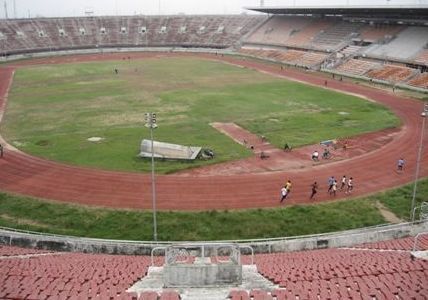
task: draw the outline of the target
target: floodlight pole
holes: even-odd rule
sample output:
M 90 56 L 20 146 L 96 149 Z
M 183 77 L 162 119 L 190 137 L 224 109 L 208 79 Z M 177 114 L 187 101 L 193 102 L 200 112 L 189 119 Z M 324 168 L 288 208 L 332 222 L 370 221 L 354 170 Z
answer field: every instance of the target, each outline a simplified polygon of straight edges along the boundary
M 422 119 L 423 117 L 422 126 L 420 140 L 417 159 L 416 164 L 415 178 L 412 197 L 411 208 L 411 212 L 412 224 L 415 220 L 415 202 L 417 187 L 417 183 L 419 175 L 420 167 L 420 163 L 423 145 L 424 135 L 425 125 L 425 121 L 428 114 L 428 104 L 426 104 L 425 103 L 423 112 L 421 114 Z
M 156 207 L 156 198 L 155 177 L 155 173 L 154 152 L 153 129 L 157 128 L 156 121 L 156 114 L 154 113 L 146 113 L 146 126 L 150 128 L 151 140 L 151 170 L 152 192 L 152 199 L 153 221 L 153 237 L 154 241 L 157 241 L 157 228 Z

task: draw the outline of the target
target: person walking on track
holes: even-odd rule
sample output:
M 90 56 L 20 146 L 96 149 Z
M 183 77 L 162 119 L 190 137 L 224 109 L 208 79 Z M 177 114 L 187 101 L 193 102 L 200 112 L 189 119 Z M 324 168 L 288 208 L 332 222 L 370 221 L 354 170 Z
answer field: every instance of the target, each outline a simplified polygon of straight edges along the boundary
M 311 185 L 312 191 L 311 189 L 311 194 L 310 199 L 314 199 L 313 198 L 317 192 L 318 186 L 317 182 L 316 181 Z

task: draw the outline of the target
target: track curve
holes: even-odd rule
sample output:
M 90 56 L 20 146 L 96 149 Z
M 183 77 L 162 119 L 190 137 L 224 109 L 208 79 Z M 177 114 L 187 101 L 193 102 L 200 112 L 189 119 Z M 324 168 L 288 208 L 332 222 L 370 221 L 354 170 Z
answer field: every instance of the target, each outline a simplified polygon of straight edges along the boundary
M 285 171 L 225 175 L 197 176 L 164 175 L 156 177 L 157 195 L 157 208 L 163 210 L 197 210 L 254 208 L 279 206 L 279 189 L 288 178 L 293 181 L 293 188 L 287 203 L 291 204 L 321 202 L 333 199 L 326 192 L 326 181 L 331 174 L 338 178 L 345 174 L 354 178 L 355 188 L 352 197 L 370 194 L 382 190 L 399 186 L 414 180 L 416 157 L 422 126 L 420 114 L 423 109 L 423 102 L 402 97 L 380 90 L 351 83 L 329 80 L 328 88 L 343 92 L 356 94 L 387 106 L 401 119 L 402 125 L 389 142 L 378 149 L 350 159 Z M 152 209 L 150 175 L 120 172 L 104 171 L 67 165 L 43 159 L 26 154 L 7 144 L 4 158 L 0 159 L 0 190 L 8 192 L 67 202 L 117 208 Z M 238 58 L 204 54 L 191 54 L 210 59 L 214 59 L 313 85 L 324 86 L 325 77 L 295 70 L 282 70 L 275 66 Z M 8 90 L 13 77 L 14 70 L 22 64 L 74 62 L 96 60 L 108 60 L 121 58 L 123 54 L 103 54 L 41 59 L 0 68 L 0 117 L 6 108 Z M 420 172 L 420 176 L 428 176 L 428 147 L 424 148 L 422 155 Z M 318 181 L 321 187 L 316 200 L 309 200 L 310 186 L 313 181 Z M 395 172 L 396 161 L 400 157 L 406 158 L 406 170 L 399 174 Z M 173 55 L 179 54 L 133 54 L 132 58 Z M 343 193 L 338 193 L 337 199 L 348 197 Z

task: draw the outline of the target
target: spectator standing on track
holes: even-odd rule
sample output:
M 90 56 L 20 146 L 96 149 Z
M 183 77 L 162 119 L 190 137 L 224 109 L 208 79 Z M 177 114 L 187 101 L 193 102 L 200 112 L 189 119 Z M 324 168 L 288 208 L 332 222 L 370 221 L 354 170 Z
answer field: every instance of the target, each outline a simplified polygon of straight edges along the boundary
M 343 189 L 346 185 L 346 178 L 347 180 L 346 175 L 343 175 L 342 180 L 341 178 L 341 183 L 340 190 L 342 191 Z
M 0 158 L 3 158 L 4 153 L 4 149 L 2 144 L 0 144 Z
M 335 181 L 335 177 L 333 176 L 331 176 L 330 178 L 329 176 L 328 183 L 329 188 L 328 186 L 328 192 L 330 193 L 332 189 L 333 185 Z
M 352 192 L 354 183 L 353 184 L 353 179 L 354 178 L 350 177 L 347 183 L 347 189 L 346 194 L 350 193 L 349 194 Z
M 311 189 L 311 194 L 310 199 L 314 199 L 313 198 L 317 192 L 318 186 L 317 182 L 316 181 L 311 185 L 312 191 Z
M 400 158 L 397 163 L 397 171 L 401 171 L 399 172 L 403 171 L 404 166 L 405 162 L 403 158 Z

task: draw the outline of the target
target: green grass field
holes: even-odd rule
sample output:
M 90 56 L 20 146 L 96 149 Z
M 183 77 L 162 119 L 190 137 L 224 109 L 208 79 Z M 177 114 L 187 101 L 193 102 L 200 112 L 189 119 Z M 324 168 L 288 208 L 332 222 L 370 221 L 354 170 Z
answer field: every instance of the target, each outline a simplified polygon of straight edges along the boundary
M 234 122 L 254 133 L 266 136 L 270 142 L 279 147 L 286 141 L 295 147 L 328 139 L 351 136 L 357 134 L 397 126 L 400 122 L 388 110 L 378 105 L 355 97 L 276 78 L 251 70 L 217 62 L 193 58 L 152 58 L 143 60 L 99 62 L 57 65 L 35 66 L 20 68 L 15 75 L 4 120 L 1 126 L 2 135 L 12 144 L 24 151 L 39 156 L 72 164 L 105 169 L 144 172 L 150 170 L 150 162 L 137 158 L 140 143 L 143 138 L 149 138 L 149 130 L 144 127 L 144 113 L 150 111 L 157 112 L 159 128 L 155 132 L 155 139 L 165 142 L 207 147 L 216 151 L 216 158 L 211 161 L 197 161 L 193 163 L 162 161 L 158 162 L 156 168 L 158 173 L 170 173 L 182 169 L 248 157 L 252 154 L 246 149 L 212 128 L 209 124 L 213 122 Z M 103 141 L 96 143 L 86 141 L 91 137 L 103 137 Z M 114 68 L 118 68 L 120 74 L 114 75 Z
M 234 211 L 180 212 L 158 212 L 157 216 L 159 240 L 195 241 L 200 240 L 250 239 L 290 236 L 321 233 L 358 228 L 387 223 L 376 207 L 376 202 L 380 201 L 390 210 L 404 220 L 409 220 L 412 190 L 413 185 L 409 185 L 365 198 L 312 205 L 298 205 L 285 208 L 240 210 Z M 148 211 L 134 211 L 104 209 L 50 202 L 0 193 L 0 226 L 60 234 L 113 239 L 146 240 L 152 240 L 152 213 Z M 428 179 L 420 181 L 416 201 L 417 206 L 428 197 Z

